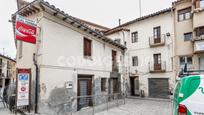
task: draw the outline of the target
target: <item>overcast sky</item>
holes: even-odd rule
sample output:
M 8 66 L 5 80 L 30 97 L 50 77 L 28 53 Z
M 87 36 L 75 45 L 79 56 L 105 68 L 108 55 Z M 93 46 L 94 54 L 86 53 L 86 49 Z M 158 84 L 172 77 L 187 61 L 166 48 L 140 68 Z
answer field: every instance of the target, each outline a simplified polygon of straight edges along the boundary
M 69 14 L 76 17 L 96 23 L 110 28 L 118 25 L 118 19 L 120 18 L 122 23 L 132 20 L 139 17 L 139 0 L 46 0 L 49 2 Z M 16 4 L 16 0 L 1 0 L 0 3 L 0 15 L 1 13 L 0 20 L 0 53 L 3 53 L 3 47 L 4 49 L 4 53 L 9 56 L 14 58 L 16 54 L 16 50 L 14 40 L 13 31 L 11 23 L 7 21 L 10 19 L 12 13 L 14 13 L 17 9 Z M 166 8 L 171 7 L 171 2 L 174 0 L 141 0 L 142 2 L 142 15 L 146 15 Z M 31 0 L 26 0 L 29 1 L 33 1 Z

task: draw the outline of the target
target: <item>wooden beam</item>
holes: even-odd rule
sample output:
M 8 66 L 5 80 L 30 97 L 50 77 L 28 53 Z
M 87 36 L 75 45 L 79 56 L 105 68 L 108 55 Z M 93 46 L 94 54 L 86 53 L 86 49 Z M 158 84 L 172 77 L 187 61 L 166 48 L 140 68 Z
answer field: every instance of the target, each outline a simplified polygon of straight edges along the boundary
M 55 17 L 58 13 L 58 11 L 53 14 Z
M 68 17 L 69 16 L 65 16 L 63 19 L 64 22 Z
M 35 13 L 37 13 L 35 12 L 37 11 L 32 8 L 28 7 L 29 10 Z
M 39 5 L 42 10 L 45 11 L 45 7 L 41 4 Z M 40 9 L 39 9 L 34 6 L 33 7 L 39 10 L 40 12 Z
M 70 24 L 72 25 L 76 22 L 74 21 L 70 22 Z

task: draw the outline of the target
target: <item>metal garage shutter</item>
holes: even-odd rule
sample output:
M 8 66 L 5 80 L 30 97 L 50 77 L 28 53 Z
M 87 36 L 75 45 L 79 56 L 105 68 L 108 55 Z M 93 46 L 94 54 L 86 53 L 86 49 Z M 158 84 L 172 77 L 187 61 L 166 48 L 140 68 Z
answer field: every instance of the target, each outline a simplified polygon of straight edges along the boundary
M 149 78 L 149 97 L 156 98 L 168 98 L 169 92 L 169 86 L 168 79 L 166 78 Z

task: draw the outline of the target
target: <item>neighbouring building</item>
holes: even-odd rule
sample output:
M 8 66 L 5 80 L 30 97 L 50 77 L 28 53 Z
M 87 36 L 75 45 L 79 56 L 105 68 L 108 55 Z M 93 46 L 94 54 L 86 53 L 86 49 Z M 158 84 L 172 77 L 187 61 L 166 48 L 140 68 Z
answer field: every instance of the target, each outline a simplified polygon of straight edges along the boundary
M 16 61 L 13 59 L 7 56 L 5 56 L 1 54 L 0 55 L 0 88 L 3 87 L 4 87 L 8 86 L 11 82 L 15 81 L 16 71 Z
M 39 91 L 38 109 L 40 114 L 63 114 L 70 111 L 70 108 L 75 109 L 71 111 L 79 110 L 86 107 L 106 101 L 105 95 L 119 93 L 124 93 L 124 80 L 126 76 L 124 73 L 124 54 L 126 47 L 106 37 L 104 37 L 102 33 L 94 29 L 87 26 L 84 22 L 65 13 L 49 3 L 42 0 L 37 0 L 27 4 L 20 8 L 12 17 L 13 22 L 15 22 L 15 18 L 17 14 L 33 20 L 37 22 L 38 31 L 36 44 L 32 44 L 20 41 L 16 41 L 17 51 L 17 68 L 30 68 L 32 77 L 31 92 L 31 104 L 35 106 L 35 87 L 36 69 L 33 60 L 37 60 L 37 66 L 39 69 L 39 85 L 40 93 Z M 88 96 L 94 95 L 98 95 L 98 97 L 90 98 L 80 98 L 76 99 L 77 96 Z M 64 106 L 67 106 L 68 102 L 74 98 L 75 99 L 69 107 L 64 111 Z
M 203 22 L 204 16 L 204 1 L 202 0 L 180 0 L 173 3 L 174 15 L 175 36 L 174 43 L 174 70 L 175 76 L 178 76 L 185 63 L 189 64 L 188 65 L 188 69 L 193 70 L 204 70 L 204 40 L 203 42 L 204 36 L 204 20 Z
M 175 82 L 175 78 L 173 75 L 173 65 L 172 67 L 173 59 L 173 41 L 174 37 L 173 14 L 173 8 L 169 8 L 154 13 L 146 16 L 144 16 L 123 24 L 117 27 L 110 30 L 105 33 L 107 37 L 111 38 L 117 42 L 122 44 L 126 46 L 127 50 L 125 54 L 126 56 L 126 70 L 129 76 L 129 83 L 130 85 L 129 90 L 129 94 L 133 96 L 138 95 L 143 95 L 143 90 L 145 96 L 149 97 L 158 98 L 169 98 L 169 92 L 174 86 Z

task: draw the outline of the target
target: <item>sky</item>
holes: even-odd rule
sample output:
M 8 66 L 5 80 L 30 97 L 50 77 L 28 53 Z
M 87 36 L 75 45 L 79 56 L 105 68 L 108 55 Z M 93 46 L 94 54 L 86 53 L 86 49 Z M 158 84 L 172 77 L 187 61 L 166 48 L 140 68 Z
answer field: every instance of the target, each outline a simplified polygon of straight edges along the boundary
M 119 25 L 118 20 L 119 19 L 121 19 L 121 23 L 124 23 L 131 20 L 138 18 L 140 15 L 139 4 L 139 0 L 47 0 L 49 3 L 54 5 L 64 11 L 70 15 L 89 21 L 111 28 Z M 0 53 L 15 58 L 16 54 L 16 49 L 14 41 L 14 37 L 12 25 L 8 20 L 10 20 L 13 13 L 16 12 L 17 8 L 16 4 L 16 0 L 1 0 L 0 3 L 0 15 L 1 13 L 0 20 Z M 141 6 L 142 16 L 161 10 L 167 8 L 171 7 L 171 3 L 175 0 L 141 0 Z M 33 0 L 25 0 L 30 2 Z

